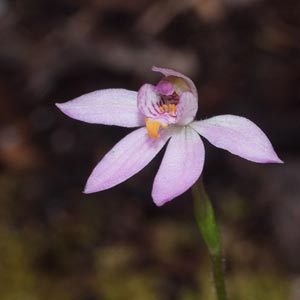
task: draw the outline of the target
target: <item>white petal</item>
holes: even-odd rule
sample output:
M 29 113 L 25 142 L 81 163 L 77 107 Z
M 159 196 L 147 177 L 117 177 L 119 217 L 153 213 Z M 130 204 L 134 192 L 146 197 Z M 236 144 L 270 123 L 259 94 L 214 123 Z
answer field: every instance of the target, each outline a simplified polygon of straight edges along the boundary
M 112 187 L 126 180 L 141 170 L 150 162 L 166 143 L 170 136 L 170 130 L 166 129 L 162 131 L 160 138 L 153 138 L 149 137 L 146 128 L 143 127 L 132 132 L 116 144 L 104 157 L 94 169 L 87 182 L 84 193 L 91 193 L 104 190 Z
M 187 190 L 194 184 L 201 174 L 203 168 L 205 151 L 204 148 L 203 143 L 197 132 L 187 126 L 182 127 L 178 127 L 172 136 L 167 147 L 166 152 L 154 181 L 152 196 L 156 205 L 160 206 L 173 199 Z
M 201 121 L 194 122 L 189 125 L 198 131 L 200 135 L 204 136 L 208 141 L 217 147 L 227 150 L 232 153 L 240 156 L 248 160 L 260 163 L 282 163 L 275 152 L 269 140 L 259 127 L 246 118 L 232 115 L 221 115 Z
M 126 127 L 135 127 L 144 125 L 144 116 L 138 111 L 137 104 L 137 92 L 123 89 L 106 89 L 92 92 L 81 96 L 73 100 L 63 103 L 58 103 L 56 104 L 59 109 L 67 115 L 72 118 L 89 123 L 103 124 L 108 125 L 114 125 Z
M 180 97 L 180 101 L 178 105 L 177 106 L 177 113 L 178 119 L 177 123 L 180 125 L 184 125 L 188 124 L 193 121 L 196 115 L 198 108 L 198 99 L 190 92 L 184 92 Z

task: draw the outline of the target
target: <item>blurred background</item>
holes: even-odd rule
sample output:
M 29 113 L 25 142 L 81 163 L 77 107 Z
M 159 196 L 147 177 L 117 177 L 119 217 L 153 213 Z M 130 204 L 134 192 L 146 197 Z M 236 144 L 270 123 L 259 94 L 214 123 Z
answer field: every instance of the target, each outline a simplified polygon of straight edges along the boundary
M 161 76 L 150 71 L 152 65 L 177 69 L 193 79 L 199 91 L 199 119 L 229 113 L 247 117 L 260 126 L 271 140 L 284 165 L 262 165 L 249 162 L 205 143 L 207 155 L 204 171 L 204 182 L 215 207 L 223 238 L 228 288 L 232 300 L 300 299 L 300 155 L 300 2 L 296 0 L 156 0 L 0 0 L 0 273 L 0 299 L 7 300 L 99 300 L 171 300 L 214 299 L 208 256 L 194 221 L 190 191 L 159 209 L 151 201 L 151 186 L 161 158 L 161 154 L 136 176 L 110 190 L 90 195 L 82 194 L 83 187 L 93 167 L 110 148 L 131 129 L 86 124 L 66 117 L 54 106 L 54 102 L 64 102 L 85 93 L 104 88 L 123 88 L 137 90 L 144 82 L 155 83 Z

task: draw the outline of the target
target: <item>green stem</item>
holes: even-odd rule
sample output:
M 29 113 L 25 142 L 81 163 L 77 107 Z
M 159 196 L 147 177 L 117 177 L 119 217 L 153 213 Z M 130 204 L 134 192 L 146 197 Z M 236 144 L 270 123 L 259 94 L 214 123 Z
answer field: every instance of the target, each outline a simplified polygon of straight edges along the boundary
M 222 257 L 222 246 L 220 234 L 216 221 L 212 205 L 210 200 L 205 190 L 203 183 L 200 178 L 199 181 L 192 187 L 192 191 L 194 200 L 194 208 L 195 216 L 197 221 L 198 227 L 206 244 L 208 248 L 212 264 L 213 276 L 214 284 L 216 292 L 217 300 L 226 300 L 227 298 L 226 290 L 225 285 L 223 264 Z
M 225 285 L 225 280 L 224 275 L 223 264 L 222 255 L 217 255 L 213 256 L 213 254 L 211 257 L 213 269 L 213 275 L 216 292 L 217 298 L 219 300 L 226 300 L 227 298 L 226 290 Z

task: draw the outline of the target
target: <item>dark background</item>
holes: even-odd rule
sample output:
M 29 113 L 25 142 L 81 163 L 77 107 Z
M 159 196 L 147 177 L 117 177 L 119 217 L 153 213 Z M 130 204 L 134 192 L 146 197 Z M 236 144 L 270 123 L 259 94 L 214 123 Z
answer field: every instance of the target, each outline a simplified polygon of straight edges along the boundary
M 214 204 L 222 232 L 226 262 L 226 273 L 231 299 L 300 300 L 300 161 L 299 154 L 300 138 L 300 2 L 287 0 L 189 0 L 150 1 L 146 0 L 0 0 L 0 244 L 0 298 L 4 300 L 50 299 L 63 300 L 155 300 L 213 299 L 208 256 L 194 221 L 190 191 L 159 209 L 152 202 L 150 194 L 153 180 L 162 155 L 137 175 L 113 189 L 90 195 L 81 193 L 93 166 L 118 140 L 132 129 L 86 124 L 66 117 L 54 106 L 54 102 L 65 102 L 84 93 L 99 89 L 117 87 L 137 90 L 145 82 L 156 83 L 160 76 L 150 71 L 152 65 L 177 69 L 193 79 L 199 91 L 198 119 L 229 113 L 247 117 L 260 126 L 268 136 L 284 165 L 258 164 L 249 162 L 205 143 L 207 153 L 204 171 L 204 182 Z

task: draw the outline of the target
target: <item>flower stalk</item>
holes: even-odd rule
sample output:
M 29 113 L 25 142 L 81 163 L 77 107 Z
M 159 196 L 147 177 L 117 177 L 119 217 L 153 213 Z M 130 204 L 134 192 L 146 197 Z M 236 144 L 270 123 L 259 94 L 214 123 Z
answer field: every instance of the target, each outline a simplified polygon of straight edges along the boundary
M 217 225 L 213 208 L 210 200 L 205 190 L 201 177 L 192 188 L 192 192 L 194 200 L 194 211 L 199 230 L 207 247 L 209 251 L 210 258 L 212 263 L 212 268 L 213 278 L 216 294 L 217 300 L 226 300 L 227 298 L 225 283 L 224 268 L 222 254 L 222 245 L 220 233 Z

